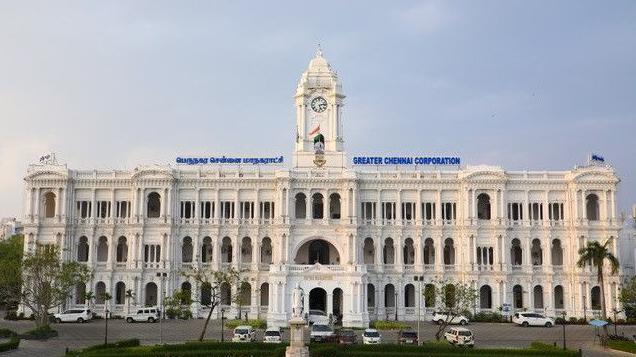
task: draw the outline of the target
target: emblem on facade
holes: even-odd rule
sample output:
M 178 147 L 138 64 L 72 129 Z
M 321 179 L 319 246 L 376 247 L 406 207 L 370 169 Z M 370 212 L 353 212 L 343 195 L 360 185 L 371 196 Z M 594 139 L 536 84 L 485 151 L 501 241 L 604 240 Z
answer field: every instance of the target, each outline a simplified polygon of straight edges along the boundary
M 324 150 L 325 146 L 324 141 L 324 136 L 319 132 L 319 128 L 318 126 L 317 135 L 313 138 L 315 155 L 314 164 L 318 167 L 323 167 L 326 162 L 325 158 L 324 157 Z

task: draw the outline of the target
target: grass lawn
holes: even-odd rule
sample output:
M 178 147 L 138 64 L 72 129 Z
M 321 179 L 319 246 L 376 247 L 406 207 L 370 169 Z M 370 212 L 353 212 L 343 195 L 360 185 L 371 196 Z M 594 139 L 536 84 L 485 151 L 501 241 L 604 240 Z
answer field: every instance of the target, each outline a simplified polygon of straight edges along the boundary
M 622 351 L 629 352 L 636 354 L 636 343 L 628 341 L 608 341 L 608 347 L 612 348 L 613 349 Z

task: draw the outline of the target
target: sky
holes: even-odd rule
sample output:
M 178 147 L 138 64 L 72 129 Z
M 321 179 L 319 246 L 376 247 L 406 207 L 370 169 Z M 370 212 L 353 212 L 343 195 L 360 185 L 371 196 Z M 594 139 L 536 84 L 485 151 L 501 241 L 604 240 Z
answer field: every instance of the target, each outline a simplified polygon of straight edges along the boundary
M 343 116 L 346 151 L 358 154 L 451 154 L 460 156 L 464 164 L 498 165 L 507 170 L 568 170 L 585 163 L 590 152 L 599 153 L 616 169 L 621 180 L 618 196 L 619 211 L 629 212 L 636 199 L 636 1 L 311 1 L 17 1 L 0 1 L 0 217 L 22 215 L 26 167 L 47 152 L 55 152 L 59 161 L 77 169 L 131 169 L 140 164 L 172 164 L 178 155 L 284 155 L 290 159 L 295 137 L 294 91 L 299 78 L 320 43 L 326 58 L 338 73 L 347 97 Z

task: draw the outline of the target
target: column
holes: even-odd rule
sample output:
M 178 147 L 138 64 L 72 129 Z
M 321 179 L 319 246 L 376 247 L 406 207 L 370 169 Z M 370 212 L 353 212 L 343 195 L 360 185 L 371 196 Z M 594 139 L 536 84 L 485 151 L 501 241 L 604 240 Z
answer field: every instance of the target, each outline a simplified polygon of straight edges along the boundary
M 330 214 L 329 210 L 330 202 L 329 192 L 325 190 L 324 192 L 323 190 L 323 220 L 327 220 L 330 219 Z
M 507 212 L 505 208 L 505 201 L 504 190 L 500 190 L 500 202 L 499 200 L 500 206 L 500 216 L 503 220 L 507 219 Z
M 352 188 L 352 204 L 351 202 L 352 210 L 352 216 L 354 220 L 354 222 L 357 221 L 357 209 L 358 205 L 357 198 L 356 189 L 354 188 Z
M 313 217 L 312 206 L 312 202 L 311 191 L 307 191 L 306 193 L 305 191 L 306 199 L 306 219 L 311 221 L 311 220 Z
M 444 238 L 442 234 L 441 233 L 437 233 L 435 238 L 434 239 L 437 246 L 436 248 L 435 261 L 436 271 L 440 272 L 443 270 L 444 260 Z
M 34 201 L 35 207 L 35 215 L 39 220 L 40 210 L 40 190 L 41 189 L 37 188 L 35 190 L 36 195 L 35 196 L 35 203 Z
M 434 210 L 435 214 L 435 225 L 440 224 L 441 220 L 441 214 L 442 206 L 441 208 L 442 200 L 442 192 L 443 191 L 439 190 L 437 192 L 435 206 Z
M 423 249 L 422 241 L 423 237 L 419 234 L 414 237 L 415 241 L 415 264 L 417 267 L 417 271 L 422 273 L 423 269 L 423 261 L 422 257 Z
M 254 211 L 254 218 L 256 222 L 260 224 L 260 222 L 262 215 L 260 204 L 259 190 L 258 187 L 255 191 Z
M 379 238 L 374 239 L 375 251 L 375 265 L 377 269 L 378 267 L 378 271 L 383 271 L 384 264 L 383 257 L 383 244 L 381 240 L 381 238 L 377 237 Z
M 612 190 L 610 192 L 610 197 L 611 203 L 610 201 L 611 209 L 611 218 L 613 221 L 616 217 L 616 215 L 615 208 L 616 210 L 615 197 L 615 192 L 616 191 Z
M 382 210 L 382 205 L 381 196 L 382 190 L 378 189 L 377 192 L 376 212 L 376 214 L 374 218 L 374 224 L 382 224 L 382 217 L 383 219 Z
M 420 224 L 424 220 L 424 216 L 422 210 L 422 202 L 421 197 L 422 191 L 417 189 L 417 193 L 416 206 L 414 210 L 413 215 L 415 219 L 415 224 Z
M 116 240 L 114 236 L 111 236 L 109 240 L 108 241 L 108 249 L 107 266 L 108 270 L 113 268 L 113 261 L 114 245 L 117 244 Z
M 473 219 L 477 219 L 476 208 L 476 190 L 474 189 L 472 189 L 471 199 L 471 203 L 472 211 L 470 217 Z
M 402 219 L 402 207 L 401 190 L 398 190 L 397 193 L 397 197 L 396 210 L 395 215 L 398 226 L 403 224 Z
M 213 216 L 215 223 L 219 223 L 221 207 L 220 206 L 220 196 L 219 198 L 220 193 L 218 189 L 217 189 L 215 194 L 214 209 L 214 216 Z
M 326 310 L 327 315 L 332 314 L 333 312 L 333 292 L 331 291 L 327 291 L 327 303 Z M 308 304 L 309 298 L 309 294 L 307 294 L 307 298 L 305 300 L 306 308 L 305 312 L 309 310 Z M 344 298 L 344 291 L 343 293 L 343 300 Z
M 96 216 L 96 191 L 93 187 L 91 195 L 91 211 L 90 218 L 91 216 L 91 221 L 94 221 Z

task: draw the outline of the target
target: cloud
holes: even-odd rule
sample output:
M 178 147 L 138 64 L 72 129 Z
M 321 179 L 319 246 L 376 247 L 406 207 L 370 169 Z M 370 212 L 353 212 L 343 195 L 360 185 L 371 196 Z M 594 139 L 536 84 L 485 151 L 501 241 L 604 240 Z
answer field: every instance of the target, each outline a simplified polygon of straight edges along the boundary
M 423 2 L 418 2 L 417 4 L 398 13 L 398 20 L 401 26 L 409 30 L 422 34 L 433 33 L 438 31 L 456 19 L 456 15 L 447 8 L 442 6 L 442 2 L 434 1 L 427 1 Z

